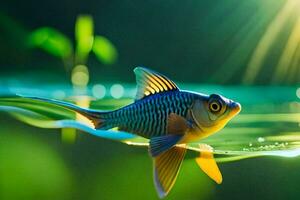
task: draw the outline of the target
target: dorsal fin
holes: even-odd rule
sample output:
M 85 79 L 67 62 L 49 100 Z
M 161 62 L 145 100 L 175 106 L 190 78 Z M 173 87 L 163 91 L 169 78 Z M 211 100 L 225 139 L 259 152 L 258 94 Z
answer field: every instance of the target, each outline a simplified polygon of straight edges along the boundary
M 150 95 L 163 92 L 170 91 L 174 91 L 179 90 L 175 83 L 171 80 L 165 76 L 163 75 L 148 69 L 142 67 L 138 67 L 134 69 L 134 72 L 136 76 L 137 88 L 136 100 L 138 100 Z

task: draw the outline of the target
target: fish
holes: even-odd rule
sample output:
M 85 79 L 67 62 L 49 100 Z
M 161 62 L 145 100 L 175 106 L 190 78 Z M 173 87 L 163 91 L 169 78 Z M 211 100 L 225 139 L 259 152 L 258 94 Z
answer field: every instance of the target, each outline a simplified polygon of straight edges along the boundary
M 46 100 L 79 113 L 89 119 L 93 124 L 95 129 L 102 130 L 106 130 L 118 128 L 118 130 L 128 132 L 149 139 L 149 154 L 153 161 L 153 174 L 154 184 L 159 197 L 164 198 L 170 191 L 174 185 L 184 158 L 187 151 L 186 144 L 200 140 L 209 136 L 219 131 L 235 116 L 241 111 L 241 106 L 239 103 L 224 97 L 218 94 L 212 94 L 208 95 L 179 89 L 175 82 L 164 75 L 144 67 L 138 67 L 133 70 L 136 76 L 137 90 L 135 101 L 127 106 L 111 111 L 101 111 L 82 108 L 72 104 L 55 100 Z M 213 148 L 208 145 L 200 145 L 201 150 L 200 155 L 195 161 L 203 171 L 216 182 L 220 184 L 222 181 L 222 176 L 220 171 L 213 156 Z M 34 99 L 45 100 L 38 97 Z

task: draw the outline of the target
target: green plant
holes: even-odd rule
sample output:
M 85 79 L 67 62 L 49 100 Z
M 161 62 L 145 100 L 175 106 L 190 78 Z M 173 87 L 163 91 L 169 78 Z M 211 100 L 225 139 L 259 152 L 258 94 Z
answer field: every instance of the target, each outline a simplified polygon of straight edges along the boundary
M 67 72 L 71 72 L 71 80 L 74 86 L 81 86 L 85 87 L 89 81 L 89 71 L 86 65 L 89 55 L 92 51 L 96 57 L 99 61 L 106 65 L 113 64 L 117 59 L 117 51 L 113 44 L 109 40 L 103 36 L 98 35 L 94 35 L 94 25 L 93 18 L 89 15 L 78 15 L 75 25 L 75 36 L 76 44 L 72 44 L 71 40 L 65 35 L 59 31 L 53 28 L 49 27 L 41 27 L 35 30 L 30 33 L 27 40 L 29 47 L 34 48 L 38 48 L 62 60 Z

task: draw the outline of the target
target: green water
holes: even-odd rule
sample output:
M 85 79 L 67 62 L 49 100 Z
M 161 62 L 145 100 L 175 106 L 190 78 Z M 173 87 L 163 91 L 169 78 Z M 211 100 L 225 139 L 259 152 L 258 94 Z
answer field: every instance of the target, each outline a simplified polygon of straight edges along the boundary
M 300 161 L 300 66 L 300 0 L 198 1 L 140 1 L 136 0 L 120 1 L 77 0 L 69 1 L 34 1 L 0 1 L 0 200 L 65 200 L 158 199 L 152 179 L 152 163 L 147 150 L 148 141 L 130 134 L 111 131 L 96 131 L 79 122 L 75 113 L 54 105 L 24 98 L 16 95 L 34 96 L 86 104 L 85 98 L 90 100 L 90 108 L 107 110 L 116 109 L 133 102 L 135 91 L 133 68 L 142 65 L 164 74 L 176 82 L 180 88 L 209 94 L 216 93 L 221 94 L 242 104 L 242 112 L 231 121 L 222 131 L 203 140 L 191 144 L 175 185 L 166 199 L 174 200 L 225 199 L 251 200 L 256 199 L 299 199 Z M 201 143 L 210 144 L 214 149 L 214 154 L 223 175 L 223 184 L 218 186 L 201 171 L 194 160 L 199 154 Z

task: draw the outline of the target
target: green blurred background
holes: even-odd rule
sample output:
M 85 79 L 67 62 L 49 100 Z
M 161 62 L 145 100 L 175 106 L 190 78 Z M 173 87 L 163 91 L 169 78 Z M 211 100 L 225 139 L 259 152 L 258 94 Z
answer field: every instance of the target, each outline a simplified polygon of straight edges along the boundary
M 235 0 L 213 1 L 192 0 L 184 1 L 171 1 L 105 0 L 97 1 L 65 0 L 39 1 L 33 0 L 23 1 L 0 1 L 0 95 L 15 94 L 15 93 L 69 100 L 81 106 L 105 109 L 119 107 L 133 101 L 135 80 L 132 70 L 137 66 L 146 66 L 167 75 L 184 88 L 206 93 L 219 92 L 242 103 L 244 109 L 242 113 L 300 113 L 300 0 L 253 0 L 243 1 Z M 152 162 L 148 155 L 146 148 L 129 146 L 117 142 L 106 140 L 77 131 L 76 136 L 71 144 L 61 139 L 61 130 L 35 128 L 17 121 L 4 113 L 0 113 L 0 200 L 25 199 L 67 199 L 157 199 L 152 179 Z M 204 175 L 193 160 L 188 156 L 184 163 L 176 184 L 167 199 L 298 199 L 300 194 L 300 159 L 271 157 L 258 158 L 228 163 L 219 165 L 225 179 L 222 185 L 217 185 Z M 294 131 L 299 130 L 300 118 L 299 123 L 275 125 L 273 129 L 289 129 L 291 125 Z M 77 96 L 93 100 L 83 100 Z

